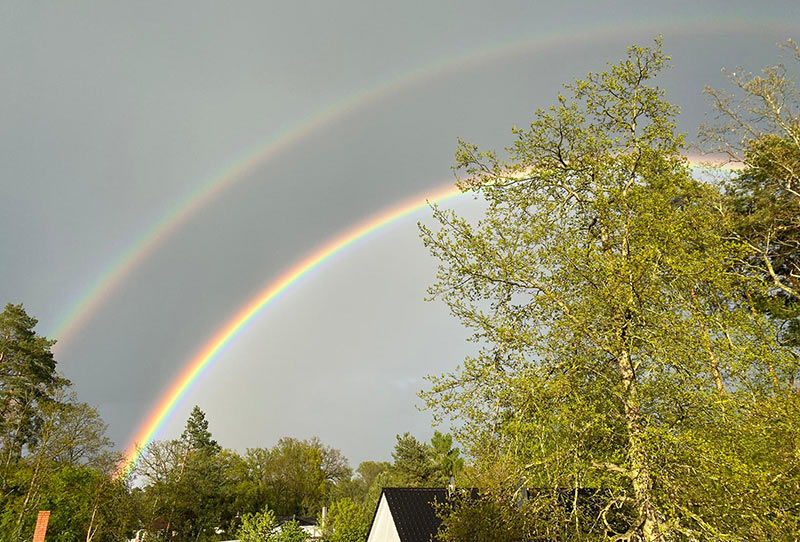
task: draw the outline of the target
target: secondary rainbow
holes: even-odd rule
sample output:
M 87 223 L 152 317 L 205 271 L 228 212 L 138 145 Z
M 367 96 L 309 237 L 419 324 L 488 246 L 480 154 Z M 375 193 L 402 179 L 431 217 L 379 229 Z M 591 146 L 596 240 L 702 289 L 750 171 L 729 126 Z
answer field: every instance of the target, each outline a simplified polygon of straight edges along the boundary
M 192 384 L 212 362 L 220 351 L 259 313 L 266 308 L 284 292 L 301 279 L 338 253 L 369 235 L 434 203 L 443 202 L 463 193 L 454 186 L 450 185 L 429 195 L 412 199 L 383 212 L 343 233 L 311 253 L 270 283 L 228 321 L 195 355 L 178 378 L 155 407 L 126 451 L 122 473 L 128 473 L 137 462 L 147 444 L 152 441 L 177 404 L 190 388 Z
M 48 334 L 58 339 L 57 349 L 64 349 L 103 304 L 159 246 L 195 214 L 212 203 L 227 189 L 250 176 L 262 166 L 323 128 L 341 121 L 381 101 L 435 79 L 445 78 L 498 60 L 549 50 L 563 43 L 592 43 L 617 36 L 622 28 L 619 24 L 605 27 L 572 28 L 569 33 L 539 35 L 531 39 L 518 40 L 439 61 L 405 73 L 354 94 L 309 116 L 303 121 L 244 151 L 240 157 L 203 182 L 194 190 L 167 210 L 162 217 L 143 233 L 94 280 Z M 753 32 L 752 20 L 747 22 L 716 17 L 689 21 L 629 21 L 625 23 L 644 38 L 659 34 L 666 26 L 672 34 L 687 34 L 724 26 L 728 32 Z M 785 24 L 771 21 L 771 24 Z

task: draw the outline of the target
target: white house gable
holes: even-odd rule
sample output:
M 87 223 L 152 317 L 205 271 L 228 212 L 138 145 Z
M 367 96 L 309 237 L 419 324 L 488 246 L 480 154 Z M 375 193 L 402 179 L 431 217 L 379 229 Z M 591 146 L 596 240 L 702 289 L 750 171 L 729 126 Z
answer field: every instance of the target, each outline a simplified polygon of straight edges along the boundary
M 400 542 L 400 538 L 388 503 L 385 495 L 382 494 L 368 537 L 367 542 Z

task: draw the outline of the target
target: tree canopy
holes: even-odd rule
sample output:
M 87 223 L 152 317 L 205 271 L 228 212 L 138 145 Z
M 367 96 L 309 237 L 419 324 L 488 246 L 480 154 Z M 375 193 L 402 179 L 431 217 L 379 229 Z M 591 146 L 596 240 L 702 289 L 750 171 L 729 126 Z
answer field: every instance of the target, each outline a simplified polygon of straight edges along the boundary
M 553 108 L 538 111 L 528 129 L 512 129 L 516 139 L 507 149 L 507 159 L 461 140 L 456 157 L 461 187 L 486 201 L 485 215 L 474 223 L 451 212 L 435 209 L 441 229 L 421 228 L 424 243 L 441 263 L 432 291 L 471 331 L 481 351 L 463 362 L 458 371 L 436 377 L 424 397 L 437 413 L 458 419 L 458 436 L 479 464 L 485 486 L 513 495 L 523 488 L 544 488 L 525 506 L 562 508 L 546 526 L 530 522 L 524 536 L 606 536 L 647 541 L 756 535 L 768 539 L 782 534 L 799 519 L 789 496 L 798 490 L 797 458 L 792 458 L 796 416 L 795 378 L 798 365 L 791 351 L 767 337 L 771 323 L 755 316 L 743 301 L 744 293 L 764 291 L 757 277 L 732 271 L 751 248 L 729 235 L 732 225 L 717 187 L 695 180 L 684 156 L 684 136 L 675 131 L 677 110 L 653 81 L 669 62 L 657 40 L 654 47 L 631 46 L 624 60 L 566 86 Z M 596 489 L 597 515 L 583 518 L 560 504 L 564 490 Z M 780 430 L 763 439 L 768 427 Z

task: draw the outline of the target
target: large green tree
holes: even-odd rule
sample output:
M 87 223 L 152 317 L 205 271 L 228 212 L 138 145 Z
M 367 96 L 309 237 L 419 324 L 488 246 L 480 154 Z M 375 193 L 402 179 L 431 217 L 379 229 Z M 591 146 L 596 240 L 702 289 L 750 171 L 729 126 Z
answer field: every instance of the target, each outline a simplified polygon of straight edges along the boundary
M 226 489 L 235 460 L 230 453 L 223 451 L 212 437 L 204 412 L 196 405 L 190 415 L 180 439 L 169 441 L 158 441 L 151 444 L 143 456 L 138 469 L 145 483 L 144 499 L 147 503 L 142 508 L 146 513 L 141 526 L 152 533 L 161 529 L 166 537 L 179 541 L 186 540 L 209 540 L 215 537 L 218 529 L 229 527 L 230 519 L 225 513 L 230 511 L 227 500 L 232 497 Z
M 521 531 L 523 538 L 611 537 L 649 542 L 674 539 L 785 538 L 799 523 L 790 495 L 798 481 L 793 407 L 795 366 L 789 351 L 774 342 L 759 341 L 765 325 L 742 304 L 742 292 L 759 290 L 758 280 L 731 272 L 749 247 L 729 239 L 719 191 L 695 180 L 682 154 L 685 141 L 674 129 L 677 110 L 651 80 L 668 64 L 658 42 L 656 47 L 630 47 L 626 60 L 571 84 L 551 109 L 537 112 L 529 129 L 517 130 L 506 159 L 461 141 L 456 166 L 466 174 L 458 185 L 486 200 L 485 216 L 476 223 L 437 208 L 440 231 L 422 228 L 423 242 L 441 262 L 432 294 L 448 304 L 453 314 L 472 330 L 481 350 L 452 373 L 436 377 L 425 398 L 438 414 L 455 417 L 458 437 L 478 463 L 488 490 L 511 495 L 525 487 L 542 489 L 522 502 L 510 497 L 494 501 L 549 511 L 552 523 L 531 522 Z M 581 515 L 578 497 L 585 488 L 595 488 L 591 501 L 597 514 Z
M 317 443 L 287 437 L 281 439 L 272 449 L 260 448 L 248 449 L 245 458 L 248 470 L 248 476 L 255 485 L 254 489 L 260 506 L 267 505 L 279 515 L 317 515 L 325 502 L 328 488 L 327 475 L 323 468 L 323 452 Z
M 70 383 L 56 372 L 56 363 L 51 350 L 55 342 L 37 334 L 34 329 L 38 321 L 26 313 L 22 305 L 15 305 L 8 303 L 0 316 L 0 491 L 7 491 L 11 471 L 23 452 L 24 446 L 36 446 L 41 419 L 40 407 L 52 399 L 54 394 Z
M 70 382 L 58 374 L 51 348 L 55 342 L 35 333 L 36 320 L 26 314 L 22 306 L 9 304 L 0 316 L 0 475 L 2 479 L 0 495 L 0 540 L 16 541 L 28 537 L 33 531 L 38 509 L 52 510 L 51 529 L 64 542 L 79 540 L 88 542 L 120 539 L 128 535 L 132 518 L 127 507 L 128 489 L 124 480 L 117 480 L 113 477 L 119 458 L 110 451 L 111 444 L 105 434 L 106 426 L 95 409 L 79 401 L 69 387 Z
M 701 127 L 701 134 L 710 150 L 721 152 L 743 165 L 743 169 L 728 182 L 728 206 L 735 220 L 733 231 L 753 249 L 742 260 L 742 269 L 761 277 L 771 285 L 765 297 L 751 300 L 754 307 L 769 315 L 780 324 L 780 341 L 800 347 L 800 91 L 797 87 L 796 76 L 783 64 L 765 67 L 758 75 L 739 69 L 727 74 L 735 89 L 735 93 L 708 88 L 704 91 L 711 98 L 716 121 Z M 790 39 L 784 46 L 791 54 L 794 68 L 800 67 L 800 47 Z
M 33 527 L 36 512 L 44 502 L 68 498 L 61 491 L 58 480 L 64 478 L 64 472 L 71 471 L 91 479 L 97 484 L 87 484 L 69 497 L 75 506 L 91 509 L 102 484 L 110 480 L 116 457 L 109 453 L 111 443 L 105 435 L 106 426 L 95 409 L 84 403 L 77 402 L 76 395 L 62 391 L 56 393 L 50 400 L 40 405 L 37 414 L 39 420 L 36 444 L 28 447 L 24 456 L 18 461 L 2 523 L 10 532 L 19 534 Z M 70 518 L 74 528 L 87 530 L 90 519 L 88 515 Z M 74 515 L 55 508 L 52 521 L 57 522 Z

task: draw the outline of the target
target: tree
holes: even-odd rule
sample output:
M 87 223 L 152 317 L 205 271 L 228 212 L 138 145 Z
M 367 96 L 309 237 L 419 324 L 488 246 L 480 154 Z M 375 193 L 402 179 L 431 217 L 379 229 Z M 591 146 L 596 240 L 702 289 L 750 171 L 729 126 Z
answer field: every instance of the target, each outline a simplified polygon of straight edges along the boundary
M 37 334 L 34 330 L 38 320 L 27 315 L 22 305 L 15 305 L 8 303 L 0 316 L 0 453 L 0 490 L 7 491 L 10 472 L 17 460 L 21 457 L 24 445 L 34 446 L 37 442 L 39 427 L 41 423 L 40 406 L 50 401 L 55 393 L 70 383 L 56 372 L 56 363 L 51 350 L 55 342 Z
M 321 457 L 321 468 L 326 480 L 332 485 L 345 480 L 349 480 L 352 476 L 352 470 L 346 457 L 337 449 L 322 443 L 318 437 L 314 437 L 308 441 L 309 445 L 319 450 Z
M 8 304 L 0 318 L 0 541 L 16 541 L 33 532 L 37 511 L 43 509 L 53 510 L 49 525 L 60 541 L 103 542 L 127 537 L 133 522 L 127 480 L 113 477 L 122 458 L 110 451 L 111 443 L 106 435 L 107 428 L 96 409 L 78 400 L 67 379 L 58 374 L 51 348 L 55 342 L 35 333 L 36 319 L 28 316 L 21 305 Z
M 464 468 L 464 460 L 460 456 L 460 452 L 459 448 L 453 447 L 453 438 L 451 434 L 443 434 L 439 431 L 435 431 L 430 444 L 432 458 L 435 466 L 435 470 L 439 472 L 439 479 L 449 483 L 450 478 L 455 478 L 456 474 Z
M 38 413 L 39 423 L 36 445 L 31 445 L 25 458 L 22 476 L 17 478 L 17 492 L 20 497 L 12 507 L 16 509 L 16 522 L 12 529 L 13 533 L 21 533 L 26 522 L 33 521 L 33 513 L 42 499 L 62 497 L 53 494 L 52 479 L 61 475 L 63 471 L 70 469 L 77 471 L 94 481 L 104 481 L 110 478 L 111 472 L 108 467 L 114 460 L 109 458 L 107 451 L 111 444 L 105 434 L 107 427 L 95 409 L 84 403 L 78 402 L 75 395 L 62 390 L 55 393 L 50 400 L 40 405 Z M 90 506 L 95 495 L 85 494 L 83 500 L 76 500 L 83 506 Z M 81 518 L 88 524 L 88 518 Z M 92 484 L 86 484 L 86 490 Z
M 287 437 L 281 439 L 273 449 L 258 448 L 248 449 L 245 458 L 250 474 L 250 478 L 256 482 L 259 502 L 269 505 L 277 514 L 286 516 L 301 515 L 315 515 L 320 511 L 325 500 L 327 490 L 326 475 L 322 468 L 322 451 L 312 443 Z
M 435 469 L 429 447 L 424 443 L 419 441 L 407 432 L 401 436 L 397 435 L 395 448 L 392 454 L 394 461 L 391 473 L 394 482 L 401 486 L 422 487 L 438 484 L 431 483 L 435 473 Z
M 390 470 L 391 468 L 391 464 L 387 462 L 363 461 L 365 462 L 360 463 L 357 469 L 358 475 L 363 485 L 365 494 L 373 485 L 375 481 L 381 474 Z
M 259 512 L 243 515 L 241 525 L 236 533 L 237 536 L 241 542 L 304 542 L 307 537 L 302 528 L 297 521 L 289 521 L 279 525 L 276 519 L 273 511 L 266 507 Z
M 744 165 L 744 169 L 728 183 L 729 208 L 735 219 L 735 233 L 751 247 L 752 251 L 741 263 L 743 268 L 772 284 L 766 298 L 756 300 L 755 306 L 781 323 L 781 340 L 800 347 L 800 116 L 800 91 L 783 64 L 765 67 L 758 76 L 740 69 L 727 74 L 740 95 L 706 87 L 705 92 L 711 99 L 716 115 L 716 123 L 701 127 L 701 135 L 711 151 L 721 152 Z M 784 46 L 792 52 L 795 61 L 800 61 L 800 47 L 790 39 Z
M 432 378 L 433 388 L 422 395 L 438 415 L 457 419 L 457 435 L 484 473 L 487 484 L 512 504 L 524 488 L 553 489 L 528 498 L 532 507 L 549 505 L 563 511 L 552 520 L 575 536 L 649 541 L 719 538 L 757 532 L 785 535 L 757 519 L 732 524 L 729 494 L 765 497 L 756 507 L 797 524 L 797 513 L 785 497 L 797 481 L 797 473 L 781 472 L 782 498 L 759 483 L 770 467 L 754 459 L 758 453 L 790 459 L 791 449 L 783 439 L 775 452 L 758 441 L 758 431 L 740 435 L 738 451 L 731 436 L 748 422 L 765 429 L 765 413 L 792 393 L 796 367 L 786 349 L 772 343 L 765 349 L 755 346 L 761 325 L 741 303 L 742 291 L 758 291 L 758 281 L 730 272 L 749 247 L 725 237 L 728 230 L 717 189 L 694 180 L 683 155 L 683 136 L 674 132 L 677 110 L 650 81 L 668 64 L 657 40 L 655 48 L 631 46 L 625 60 L 566 87 L 570 97 L 559 95 L 557 106 L 537 113 L 528 130 L 512 130 L 516 138 L 505 159 L 460 140 L 456 167 L 465 173 L 458 186 L 486 200 L 485 216 L 476 223 L 436 208 L 440 231 L 421 227 L 422 240 L 441 264 L 431 294 L 447 303 L 454 315 L 472 329 L 480 350 L 452 373 Z M 561 500 L 564 489 L 604 488 L 592 495 L 599 512 L 591 522 Z M 753 508 L 744 507 L 734 512 L 752 518 Z
M 281 524 L 269 540 L 269 542 L 303 542 L 307 539 L 307 535 L 300 525 L 298 521 L 294 520 L 290 520 Z
M 226 498 L 231 498 L 225 490 L 229 457 L 212 438 L 202 409 L 194 406 L 180 439 L 169 441 L 151 443 L 140 461 L 139 472 L 147 482 L 145 493 L 149 505 L 144 527 L 150 531 L 156 531 L 156 525 L 162 525 L 169 538 L 180 540 L 207 540 L 214 537 L 215 531 L 231 521 L 225 515 L 227 508 Z
M 113 469 L 107 472 L 84 465 L 63 465 L 49 476 L 43 489 L 38 509 L 52 510 L 48 532 L 55 534 L 54 538 L 60 542 L 110 542 L 128 538 L 133 518 L 128 489 L 125 480 L 112 478 Z M 24 533 L 33 533 L 35 514 L 32 514 Z
M 279 515 L 288 516 L 317 515 L 339 485 L 347 484 L 350 480 L 352 471 L 340 451 L 324 444 L 317 438 L 302 440 L 287 437 L 282 439 L 272 448 L 254 448 L 248 449 L 243 460 L 242 487 L 247 495 L 248 504 L 257 510 L 267 505 Z
M 205 417 L 205 414 L 196 404 L 186 422 L 186 426 L 182 434 L 181 439 L 185 441 L 191 450 L 200 450 L 219 451 L 220 447 L 213 438 L 208 428 L 208 422 Z
M 241 525 L 237 531 L 236 535 L 241 542 L 266 542 L 271 540 L 272 534 L 276 526 L 276 522 L 274 512 L 268 508 L 264 508 L 262 511 L 243 515 Z
M 125 480 L 115 480 L 112 476 L 122 458 L 109 451 L 111 444 L 105 434 L 107 427 L 95 409 L 77 400 L 75 394 L 63 389 L 54 393 L 50 400 L 41 404 L 38 410 L 39 422 L 36 444 L 28 446 L 17 463 L 0 519 L 0 540 L 17 540 L 23 533 L 32 532 L 35 523 L 37 510 L 48 509 L 53 511 L 50 522 L 54 531 L 59 533 L 60 540 L 81 540 L 86 541 L 115 539 L 127 534 L 131 519 L 126 506 L 128 490 Z
M 324 527 L 325 531 L 325 539 L 331 542 L 361 542 L 365 541 L 369 532 L 374 507 L 368 507 L 363 504 L 359 504 L 348 498 L 344 498 L 333 504 L 328 512 L 327 523 Z

